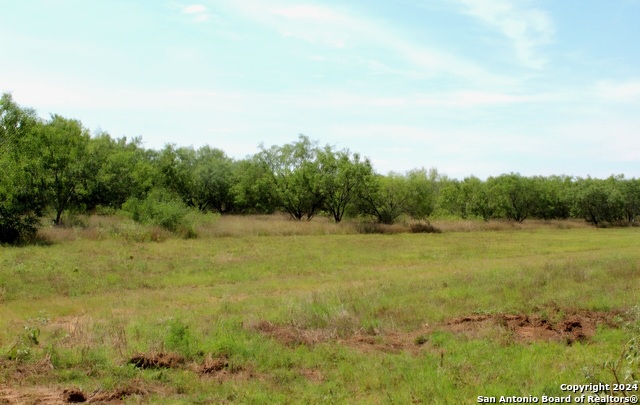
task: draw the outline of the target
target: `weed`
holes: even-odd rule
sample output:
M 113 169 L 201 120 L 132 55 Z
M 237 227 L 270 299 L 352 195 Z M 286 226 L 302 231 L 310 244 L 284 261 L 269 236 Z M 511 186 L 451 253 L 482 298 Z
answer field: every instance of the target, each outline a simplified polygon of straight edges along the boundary
M 414 343 L 419 346 L 423 345 L 429 341 L 429 339 L 426 335 L 422 334 L 421 334 L 414 339 Z
M 39 345 L 40 328 L 30 325 L 25 325 L 23 330 L 12 347 L 8 350 L 7 357 L 9 360 L 24 361 L 28 360 L 31 356 L 33 347 Z

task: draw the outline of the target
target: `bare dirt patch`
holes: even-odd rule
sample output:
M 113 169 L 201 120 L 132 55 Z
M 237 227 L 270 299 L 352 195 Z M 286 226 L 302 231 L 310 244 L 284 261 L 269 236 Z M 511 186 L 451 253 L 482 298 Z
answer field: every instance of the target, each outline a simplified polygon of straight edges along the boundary
M 547 317 L 536 315 L 508 314 L 478 315 L 468 316 L 454 319 L 447 322 L 442 329 L 471 336 L 476 336 L 484 330 L 497 327 L 501 328 L 511 333 L 514 340 L 520 342 L 545 341 L 563 341 L 570 345 L 576 342 L 586 342 L 595 335 L 598 325 L 604 325 L 612 327 L 618 326 L 614 319 L 619 313 L 579 310 L 573 310 L 563 311 L 557 310 L 551 316 Z
M 305 329 L 297 328 L 291 325 L 280 325 L 265 321 L 261 321 L 249 327 L 270 337 L 287 346 L 292 347 L 303 345 L 309 346 L 329 340 L 333 337 L 333 333 L 329 330 L 317 329 Z
M 128 364 L 133 364 L 135 367 L 143 369 L 164 368 L 178 368 L 182 366 L 185 361 L 184 357 L 174 353 L 161 353 L 143 353 L 134 355 L 129 359 Z
M 55 405 L 64 404 L 63 398 L 61 393 L 59 390 L 45 387 L 23 388 L 18 389 L 14 388 L 10 388 L 0 387 L 0 404 L 28 404 L 51 405 Z
M 428 347 L 429 335 L 438 331 L 445 331 L 464 335 L 471 339 L 500 338 L 508 342 L 527 343 L 537 341 L 550 341 L 563 342 L 570 345 L 576 342 L 587 342 L 595 335 L 598 325 L 604 325 L 610 327 L 619 327 L 618 323 L 614 320 L 621 313 L 581 310 L 571 310 L 553 309 L 546 311 L 547 315 L 504 314 L 473 315 L 455 318 L 438 325 L 426 325 L 417 331 L 407 332 L 389 330 L 375 334 L 367 333 L 362 330 L 357 330 L 349 336 L 341 337 L 327 329 L 303 329 L 288 325 L 278 325 L 264 320 L 249 327 L 291 348 L 302 345 L 310 347 L 323 342 L 332 341 L 366 352 L 377 352 L 396 353 L 407 351 L 416 354 Z

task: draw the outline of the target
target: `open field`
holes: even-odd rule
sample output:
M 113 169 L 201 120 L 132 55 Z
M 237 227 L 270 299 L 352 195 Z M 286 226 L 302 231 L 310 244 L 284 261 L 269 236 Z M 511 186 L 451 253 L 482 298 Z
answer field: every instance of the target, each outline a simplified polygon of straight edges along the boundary
M 446 232 L 435 234 L 358 234 L 354 224 L 334 225 L 321 219 L 301 223 L 270 217 L 208 218 L 196 226 L 199 238 L 184 240 L 113 217 L 92 217 L 84 229 L 46 229 L 41 233 L 49 243 L 23 247 L 0 247 L 0 403 L 56 403 L 83 397 L 91 403 L 413 403 L 436 404 L 477 403 L 477 395 L 566 396 L 560 384 L 615 383 L 614 373 L 605 361 L 618 361 L 629 340 L 638 334 L 638 315 L 633 312 L 640 303 L 640 228 L 595 229 L 574 222 L 513 225 L 506 223 L 434 223 Z M 623 361 L 614 369 L 621 380 L 627 370 L 640 374 L 636 364 Z

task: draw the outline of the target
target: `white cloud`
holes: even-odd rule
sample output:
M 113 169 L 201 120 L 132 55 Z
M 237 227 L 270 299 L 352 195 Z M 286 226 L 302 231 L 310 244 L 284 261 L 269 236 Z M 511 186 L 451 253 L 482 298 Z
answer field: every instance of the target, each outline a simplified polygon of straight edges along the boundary
M 542 68 L 548 62 L 540 53 L 538 48 L 550 42 L 554 34 L 554 27 L 551 19 L 544 11 L 524 6 L 522 1 L 502 0 L 456 0 L 465 6 L 465 13 L 476 18 L 505 36 L 511 41 L 520 62 L 529 67 L 536 68 Z
M 198 4 L 193 4 L 195 5 L 191 5 L 184 7 L 183 12 L 186 14 L 194 14 L 203 13 L 207 10 L 205 6 Z
M 207 8 L 203 5 L 199 4 L 194 4 L 186 6 L 182 9 L 183 14 L 187 14 L 192 16 L 194 21 L 199 22 L 205 22 L 210 20 L 211 16 L 208 12 Z
M 617 82 L 609 80 L 601 81 L 597 82 L 594 87 L 594 94 L 605 101 L 618 102 L 631 102 L 640 101 L 640 79 L 636 79 L 624 82 Z
M 341 15 L 326 7 L 310 5 L 303 5 L 301 6 L 296 6 L 274 10 L 273 13 L 279 15 L 289 18 L 298 19 L 304 19 L 325 22 L 337 22 L 343 19 Z
M 235 0 L 224 5 L 249 19 L 260 23 L 273 29 L 284 37 L 295 38 L 334 49 L 355 50 L 359 48 L 374 48 L 385 54 L 389 58 L 399 60 L 400 67 L 385 67 L 365 62 L 373 72 L 425 77 L 442 76 L 454 77 L 466 83 L 470 82 L 483 86 L 513 84 L 513 80 L 493 74 L 471 60 L 408 38 L 399 31 L 382 20 L 356 13 L 345 7 L 310 5 L 283 6 L 281 0 Z M 357 60 L 357 52 L 342 54 L 346 58 L 351 58 L 352 62 Z

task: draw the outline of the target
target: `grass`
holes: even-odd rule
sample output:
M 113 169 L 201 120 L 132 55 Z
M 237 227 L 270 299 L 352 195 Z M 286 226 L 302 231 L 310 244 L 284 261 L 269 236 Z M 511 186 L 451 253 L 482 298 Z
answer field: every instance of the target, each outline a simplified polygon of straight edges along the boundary
M 0 393 L 10 391 L 24 402 L 39 395 L 44 387 L 60 394 L 64 388 L 76 388 L 87 394 L 118 393 L 129 403 L 476 403 L 477 395 L 562 395 L 559 385 L 614 380 L 602 362 L 616 359 L 633 334 L 621 325 L 634 320 L 624 314 L 640 302 L 640 228 L 597 229 L 570 222 L 508 224 L 465 221 L 433 222 L 444 233 L 357 234 L 357 223 L 334 224 L 322 217 L 309 222 L 290 221 L 278 216 L 242 217 L 195 217 L 196 239 L 183 239 L 115 217 L 87 217 L 85 227 L 72 229 L 48 228 L 40 236 L 49 243 L 23 247 L 0 247 Z M 561 341 L 520 341 L 499 325 L 462 333 L 446 326 L 449 320 L 474 314 L 521 314 L 558 319 L 574 310 L 611 313 L 612 323 L 598 326 L 597 333 L 587 341 L 568 345 Z M 179 368 L 141 369 L 127 363 L 135 354 L 168 352 L 185 359 Z M 217 359 L 225 364 L 221 372 L 202 374 L 202 366 Z

